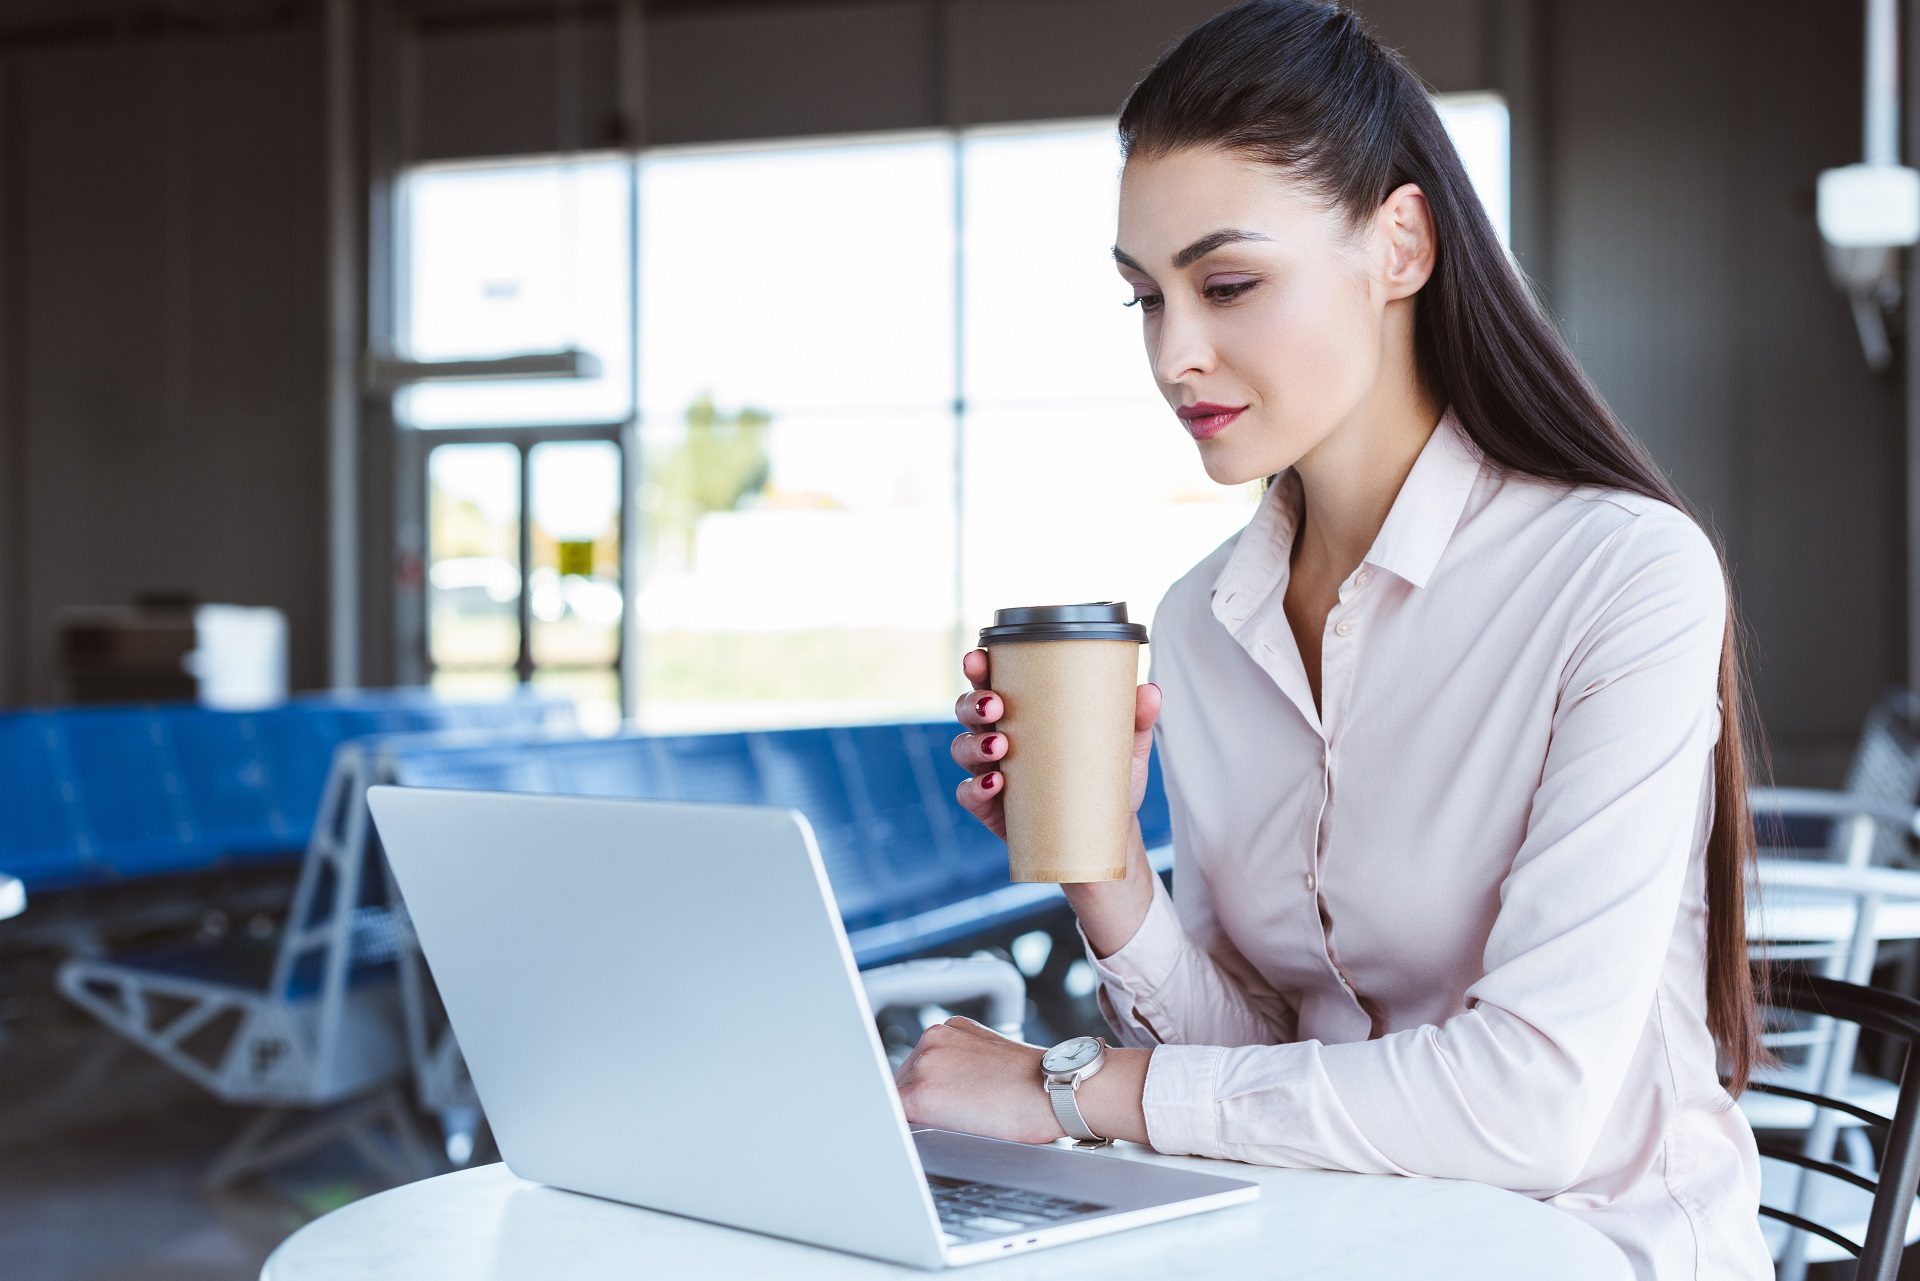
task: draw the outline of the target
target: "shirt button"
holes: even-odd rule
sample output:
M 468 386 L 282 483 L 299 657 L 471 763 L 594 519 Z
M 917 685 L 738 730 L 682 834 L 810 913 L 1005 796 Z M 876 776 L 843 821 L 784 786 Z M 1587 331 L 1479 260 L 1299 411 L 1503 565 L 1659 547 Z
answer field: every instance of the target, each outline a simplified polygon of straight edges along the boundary
M 1315 891 L 1317 884 L 1316 877 L 1312 872 L 1305 875 L 1305 886 L 1308 891 Z
M 1344 636 L 1348 635 L 1351 631 L 1353 625 L 1351 620 L 1344 620 L 1337 624 L 1335 630 L 1337 635 Z
M 1357 586 L 1364 586 L 1370 581 L 1371 575 L 1371 571 L 1363 568 L 1357 575 L 1355 581 Z

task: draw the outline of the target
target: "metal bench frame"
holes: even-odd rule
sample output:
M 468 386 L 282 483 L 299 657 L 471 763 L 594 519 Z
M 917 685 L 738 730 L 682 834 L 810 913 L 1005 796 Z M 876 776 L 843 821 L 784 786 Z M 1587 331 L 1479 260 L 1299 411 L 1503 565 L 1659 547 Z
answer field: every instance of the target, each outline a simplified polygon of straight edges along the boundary
M 330 781 L 265 990 L 165 973 L 133 961 L 73 957 L 61 965 L 56 982 L 69 999 L 224 1101 L 269 1109 L 245 1128 L 208 1171 L 206 1186 L 220 1187 L 338 1137 L 346 1137 L 389 1173 L 411 1178 L 423 1170 L 419 1140 L 403 1110 L 384 1094 L 374 1104 L 330 1111 L 303 1125 L 300 1113 L 335 1106 L 398 1081 L 407 1071 L 397 985 L 390 981 L 351 984 L 353 968 L 393 958 L 395 948 L 366 942 L 391 913 L 358 906 L 366 864 L 365 849 L 340 838 L 354 821 L 343 788 Z M 189 1050 L 189 1039 L 230 1015 L 238 1018 L 231 1035 L 205 1055 Z M 289 996 L 295 970 L 311 956 L 321 963 L 321 980 L 310 997 Z M 404 1155 L 397 1163 L 370 1134 L 385 1121 Z
M 62 994 L 122 1035 L 225 1102 L 264 1108 L 217 1158 L 204 1181 L 217 1188 L 337 1138 L 345 1138 L 392 1179 L 413 1179 L 433 1169 L 399 1088 L 410 1069 L 396 967 L 404 937 L 393 899 L 386 896 L 377 852 L 368 845 L 365 797 L 334 764 L 307 842 L 291 904 L 264 986 L 173 972 L 155 958 L 73 955 L 62 964 L 55 979 Z M 441 731 L 455 742 L 525 734 L 511 727 Z M 527 715 L 552 720 L 558 704 L 528 701 Z M 457 721 L 459 704 L 426 713 Z M 336 758 L 357 755 L 352 740 L 336 749 Z M 310 989 L 299 980 L 314 974 Z

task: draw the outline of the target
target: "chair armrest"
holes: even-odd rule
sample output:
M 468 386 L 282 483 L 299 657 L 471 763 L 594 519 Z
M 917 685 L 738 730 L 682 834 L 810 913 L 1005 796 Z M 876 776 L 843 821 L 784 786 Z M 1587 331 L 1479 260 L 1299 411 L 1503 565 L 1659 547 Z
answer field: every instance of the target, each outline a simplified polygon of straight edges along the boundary
M 996 957 L 932 958 L 908 961 L 865 971 L 860 975 L 873 1013 L 892 1006 L 916 1006 L 985 998 L 988 1002 L 988 1022 L 998 1033 L 1023 1040 L 1026 997 L 1026 980 L 1016 967 Z
M 1920 835 L 1920 808 L 1911 805 L 1868 799 L 1844 791 L 1803 788 L 1750 788 L 1748 795 L 1750 808 L 1795 816 L 1843 818 L 1861 816 L 1873 818 L 1909 835 Z

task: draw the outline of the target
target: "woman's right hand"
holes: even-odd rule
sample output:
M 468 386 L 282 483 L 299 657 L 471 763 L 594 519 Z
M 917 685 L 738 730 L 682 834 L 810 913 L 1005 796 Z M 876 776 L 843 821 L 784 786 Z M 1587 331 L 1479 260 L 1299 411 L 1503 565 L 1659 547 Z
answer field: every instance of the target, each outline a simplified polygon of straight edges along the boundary
M 1007 756 L 1010 746 L 1006 734 L 992 729 L 1004 712 L 1004 701 L 989 688 L 988 650 L 977 648 L 963 656 L 963 673 L 973 688 L 956 702 L 956 718 L 970 730 L 955 737 L 949 749 L 954 760 L 972 774 L 955 789 L 958 802 L 1003 841 L 1007 839 L 1004 806 L 1005 776 L 994 764 Z M 1136 814 L 1144 800 L 1152 745 L 1152 728 L 1161 707 L 1161 690 L 1151 681 L 1136 688 L 1135 730 L 1131 766 L 1131 805 Z

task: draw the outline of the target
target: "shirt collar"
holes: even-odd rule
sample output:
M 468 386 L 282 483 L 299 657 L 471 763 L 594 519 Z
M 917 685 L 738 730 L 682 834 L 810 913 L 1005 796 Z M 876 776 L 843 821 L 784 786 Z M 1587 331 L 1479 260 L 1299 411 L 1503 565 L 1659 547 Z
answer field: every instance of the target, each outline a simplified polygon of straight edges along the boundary
M 1461 427 L 1450 405 L 1443 413 L 1399 491 L 1365 561 L 1395 574 L 1416 588 L 1425 587 L 1450 540 L 1481 468 L 1482 452 Z M 1303 502 L 1303 489 L 1296 469 L 1289 465 L 1271 485 L 1213 585 L 1217 603 L 1227 605 L 1223 617 L 1244 617 L 1276 584 L 1285 582 L 1290 565 L 1290 554 Z

